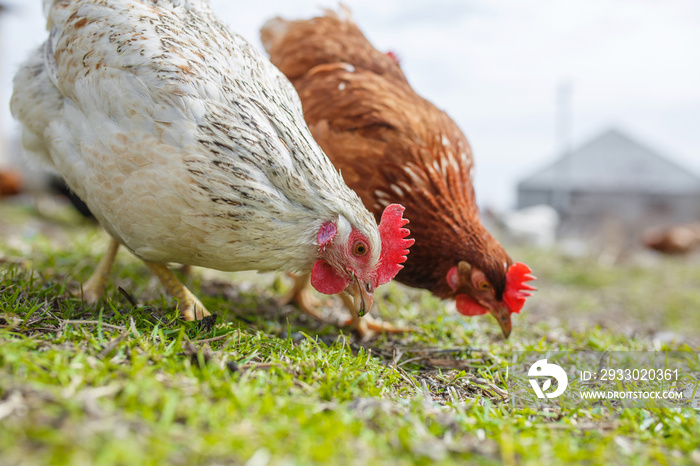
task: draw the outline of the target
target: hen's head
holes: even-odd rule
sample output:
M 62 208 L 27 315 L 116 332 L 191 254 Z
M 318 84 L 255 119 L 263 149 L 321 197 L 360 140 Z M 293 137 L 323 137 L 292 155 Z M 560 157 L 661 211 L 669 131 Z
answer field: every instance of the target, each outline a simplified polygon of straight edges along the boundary
M 518 262 L 513 264 L 510 258 L 506 256 L 506 260 L 499 263 L 485 263 L 480 266 L 463 260 L 448 270 L 446 277 L 447 283 L 455 294 L 457 310 L 462 314 L 470 316 L 491 313 L 497 320 L 506 339 L 511 331 L 511 314 L 520 312 L 527 298 L 535 288 L 525 282 L 535 279 L 527 265 Z
M 360 316 L 364 315 L 373 303 L 373 294 L 376 287 L 393 279 L 403 266 L 409 248 L 413 243 L 413 239 L 406 239 L 410 231 L 402 227 L 409 222 L 402 217 L 403 207 L 394 203 L 386 207 L 382 215 L 379 227 L 380 244 L 372 241 L 341 216 L 337 221 L 323 223 L 318 231 L 317 238 L 319 249 L 318 259 L 313 266 L 311 276 L 311 284 L 318 291 L 325 294 L 335 294 L 345 291 L 353 297 L 356 311 Z

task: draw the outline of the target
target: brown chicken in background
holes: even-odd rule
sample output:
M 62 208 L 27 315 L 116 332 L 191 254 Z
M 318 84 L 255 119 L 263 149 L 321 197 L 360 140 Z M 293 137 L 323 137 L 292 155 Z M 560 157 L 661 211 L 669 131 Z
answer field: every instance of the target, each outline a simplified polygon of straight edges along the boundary
M 646 247 L 665 254 L 670 254 L 681 255 L 688 254 L 700 247 L 700 222 L 686 224 L 676 225 L 661 229 L 646 231 L 643 236 L 642 241 Z
M 5 196 L 9 196 L 17 194 L 21 192 L 22 184 L 22 180 L 21 176 L 18 171 L 11 169 L 0 169 L 0 197 Z
M 368 41 L 352 20 L 346 8 L 339 13 L 327 11 L 325 16 L 308 20 L 292 21 L 275 18 L 265 23 L 260 34 L 272 61 L 293 83 L 301 98 L 305 117 L 314 137 L 342 174 L 347 184 L 358 193 L 365 205 L 378 218 L 385 206 L 395 202 L 406 206 L 406 217 L 412 221 L 411 235 L 416 240 L 405 266 L 395 279 L 407 285 L 427 289 L 440 298 L 456 299 L 457 309 L 464 315 L 492 314 L 497 320 L 505 336 L 511 333 L 511 313 L 520 311 L 532 287 L 524 282 L 534 279 L 526 265 L 513 262 L 504 249 L 481 224 L 472 183 L 473 160 L 470 146 L 465 136 L 448 115 L 420 96 L 411 88 L 393 54 L 380 53 Z M 385 324 L 383 330 L 394 330 Z

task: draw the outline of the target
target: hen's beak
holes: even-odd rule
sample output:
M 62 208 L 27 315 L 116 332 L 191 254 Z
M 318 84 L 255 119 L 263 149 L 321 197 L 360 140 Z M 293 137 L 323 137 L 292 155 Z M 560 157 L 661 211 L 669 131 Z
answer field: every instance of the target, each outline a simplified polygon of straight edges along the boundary
M 361 317 L 367 313 L 371 307 L 373 302 L 373 290 L 370 290 L 371 285 L 367 284 L 366 287 L 355 275 L 346 290 L 346 291 L 353 299 L 354 305 L 354 309 L 358 316 Z
M 505 305 L 500 305 L 492 308 L 490 312 L 494 317 L 497 321 L 502 330 L 504 338 L 508 338 L 512 330 L 511 315 L 510 309 Z

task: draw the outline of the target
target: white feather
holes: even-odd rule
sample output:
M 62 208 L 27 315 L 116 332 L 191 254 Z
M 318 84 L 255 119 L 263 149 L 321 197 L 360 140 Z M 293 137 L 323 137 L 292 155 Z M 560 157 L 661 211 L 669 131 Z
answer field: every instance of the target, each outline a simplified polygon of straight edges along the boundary
M 316 256 L 315 235 L 323 222 L 336 221 L 343 236 L 355 227 L 368 238 L 377 262 L 381 244 L 375 221 L 355 193 L 350 190 L 313 139 L 304 121 L 300 102 L 291 84 L 272 64 L 242 38 L 228 30 L 211 11 L 205 0 L 44 0 L 51 32 L 48 41 L 29 58 L 16 76 L 11 108 L 16 118 L 22 122 L 24 146 L 64 177 L 71 188 L 84 200 L 107 231 L 144 260 L 174 262 L 231 270 L 246 269 L 308 271 Z

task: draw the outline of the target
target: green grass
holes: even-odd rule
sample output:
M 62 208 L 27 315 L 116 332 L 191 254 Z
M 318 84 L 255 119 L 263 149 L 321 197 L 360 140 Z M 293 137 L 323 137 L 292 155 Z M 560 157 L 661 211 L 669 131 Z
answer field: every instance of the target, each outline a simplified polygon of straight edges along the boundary
M 607 267 L 590 258 L 572 259 L 554 252 L 512 248 L 514 257 L 529 264 L 538 276 L 538 292 L 515 320 L 512 338 L 504 342 L 492 317 L 465 319 L 428 294 L 392 284 L 376 292 L 382 318 L 416 328 L 414 333 L 361 342 L 350 332 L 310 320 L 292 307 L 275 304 L 290 284 L 283 276 L 249 274 L 216 274 L 196 269 L 190 287 L 218 315 L 215 325 L 182 322 L 147 269 L 123 250 L 119 253 L 106 298 L 95 307 L 88 307 L 79 300 L 79 283 L 89 276 L 107 242 L 103 233 L 67 214 L 58 220 L 37 220 L 30 209 L 0 204 L 0 372 L 0 464 L 20 464 L 294 464 L 700 464 L 700 416 L 689 408 L 618 409 L 587 407 L 553 409 L 516 408 L 504 399 L 503 362 L 512 351 L 557 349 L 636 350 L 698 350 L 700 330 L 700 265 L 694 261 L 662 259 Z

